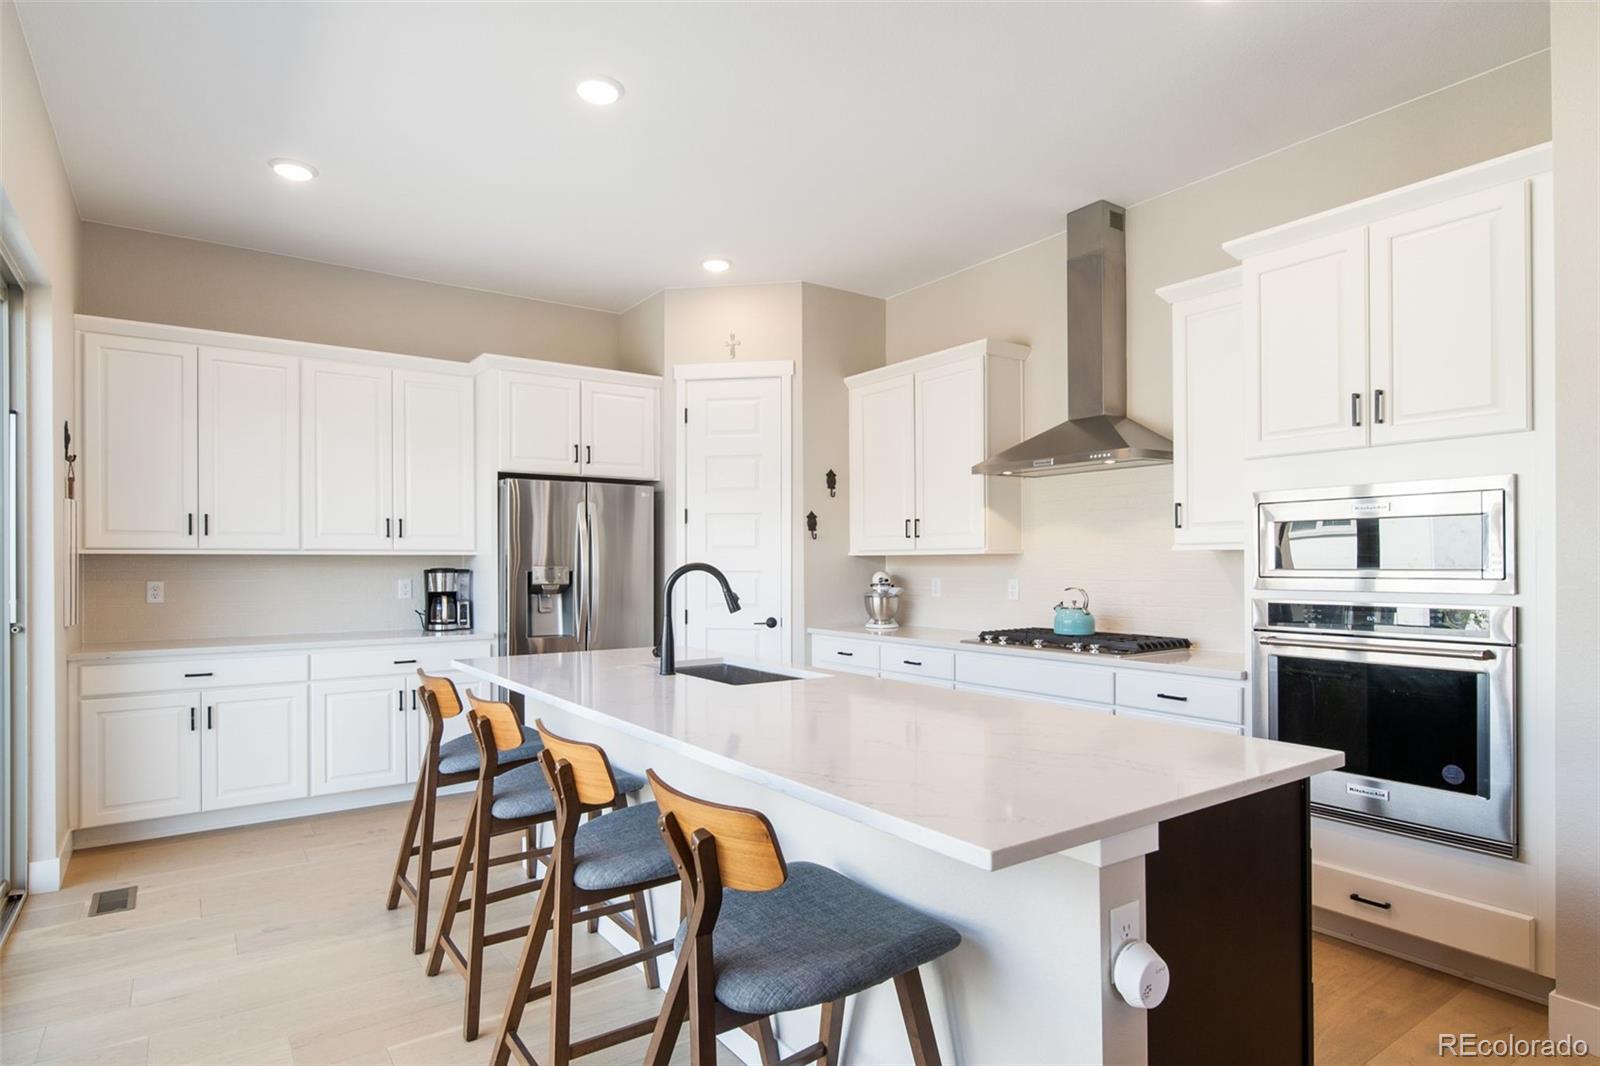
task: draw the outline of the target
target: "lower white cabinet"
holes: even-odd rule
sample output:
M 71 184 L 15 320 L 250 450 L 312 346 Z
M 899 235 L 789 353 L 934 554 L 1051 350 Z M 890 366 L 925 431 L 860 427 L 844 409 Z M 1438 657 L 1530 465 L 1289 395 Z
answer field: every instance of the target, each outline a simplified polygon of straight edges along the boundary
M 171 693 L 82 700 L 80 724 L 80 812 L 82 825 L 102 825 L 197 812 L 201 805 L 201 748 L 198 731 L 200 694 L 197 690 Z
M 313 683 L 310 687 L 310 791 L 313 796 L 405 783 L 412 774 L 408 769 L 416 712 L 409 710 L 414 676 L 398 674 L 383 677 Z
M 201 767 L 201 810 L 211 810 L 304 797 L 308 794 L 307 751 L 307 698 L 304 684 L 202 692 Z

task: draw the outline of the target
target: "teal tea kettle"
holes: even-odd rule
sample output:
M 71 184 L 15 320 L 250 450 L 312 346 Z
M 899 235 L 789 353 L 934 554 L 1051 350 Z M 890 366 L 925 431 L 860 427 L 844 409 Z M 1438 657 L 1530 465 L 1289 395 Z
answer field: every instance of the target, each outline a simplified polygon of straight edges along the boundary
M 1086 636 L 1094 634 L 1096 630 L 1094 617 L 1089 611 L 1089 597 L 1085 589 L 1077 587 L 1065 588 L 1063 602 L 1056 604 L 1054 611 L 1054 631 L 1057 635 L 1070 636 Z

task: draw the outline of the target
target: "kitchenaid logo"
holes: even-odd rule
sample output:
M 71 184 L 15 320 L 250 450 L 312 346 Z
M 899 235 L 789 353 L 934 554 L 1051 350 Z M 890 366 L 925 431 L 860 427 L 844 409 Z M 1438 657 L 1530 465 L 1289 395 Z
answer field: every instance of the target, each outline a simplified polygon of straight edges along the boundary
M 1369 786 L 1354 784 L 1347 784 L 1347 793 L 1387 801 L 1391 798 L 1389 790 Z
M 1031 465 L 1036 468 L 1041 467 L 1049 467 L 1055 465 L 1055 461 L 1052 457 L 1047 459 L 1039 459 L 1033 460 Z
M 1359 501 L 1353 504 L 1353 511 L 1357 513 L 1371 513 L 1389 511 L 1392 507 L 1392 501 Z

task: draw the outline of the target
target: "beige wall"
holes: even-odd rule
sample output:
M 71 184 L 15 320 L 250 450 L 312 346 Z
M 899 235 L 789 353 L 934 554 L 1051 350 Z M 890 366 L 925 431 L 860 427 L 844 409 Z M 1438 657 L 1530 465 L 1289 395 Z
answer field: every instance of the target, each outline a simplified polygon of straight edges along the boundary
M 75 645 L 76 633 L 61 627 L 62 582 L 67 568 L 62 497 L 65 469 L 58 443 L 59 426 L 74 415 L 75 334 L 72 318 L 78 301 L 79 229 L 77 213 L 13 2 L 0 0 L 0 237 L 27 290 L 26 395 L 15 398 L 26 418 L 27 631 L 17 646 L 25 666 L 27 701 L 17 708 L 28 716 L 29 829 L 28 860 L 46 862 L 61 853 L 68 836 L 65 653 Z
M 664 362 L 666 292 L 659 292 L 636 304 L 618 317 L 618 365 L 621 369 L 642 373 L 659 374 Z
M 464 361 L 486 352 L 608 367 L 618 367 L 616 314 L 424 282 L 283 256 L 86 222 L 83 227 L 82 313 Z
M 1164 432 L 1171 427 L 1170 319 L 1154 288 L 1230 265 L 1220 242 L 1550 138 L 1548 56 L 1536 56 L 1130 208 L 1127 220 L 1129 311 L 1129 414 Z M 1242 650 L 1244 578 L 1241 553 L 1171 551 L 1171 467 L 1160 467 L 1028 480 L 1024 485 L 1024 554 L 1016 557 L 889 559 L 889 569 L 908 591 L 903 614 L 916 623 L 970 629 L 978 625 L 1045 624 L 1063 586 L 1084 585 L 1091 594 L 1098 623 L 1105 628 L 1185 635 L 1208 647 Z M 1027 344 L 1025 426 L 1033 434 L 1061 420 L 1065 415 L 1066 236 L 1059 235 L 887 301 L 886 354 L 892 362 L 984 336 Z M 1020 601 L 1006 602 L 1006 582 L 1018 577 Z M 941 578 L 942 598 L 931 598 L 932 578 Z
M 1600 713 L 1597 708 L 1600 674 L 1597 664 L 1600 568 L 1593 531 L 1600 526 L 1600 484 L 1593 459 L 1600 447 L 1600 384 L 1596 353 L 1600 351 L 1600 212 L 1595 201 L 1600 192 L 1600 5 L 1558 2 L 1552 5 L 1552 81 L 1557 227 L 1556 250 L 1556 561 L 1558 577 L 1556 604 L 1556 834 L 1561 844 L 1556 861 L 1557 988 L 1551 1003 L 1551 1033 L 1578 1032 L 1600 1050 L 1600 791 L 1594 760 L 1600 752 Z

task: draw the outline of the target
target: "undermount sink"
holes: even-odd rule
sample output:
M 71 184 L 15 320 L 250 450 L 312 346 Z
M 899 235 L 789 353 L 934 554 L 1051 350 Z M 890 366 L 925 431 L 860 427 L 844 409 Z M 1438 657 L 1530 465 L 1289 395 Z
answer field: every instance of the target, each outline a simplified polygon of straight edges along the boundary
M 677 673 L 731 685 L 745 685 L 784 681 L 799 680 L 803 678 L 722 662 L 718 663 L 679 665 L 675 667 Z

